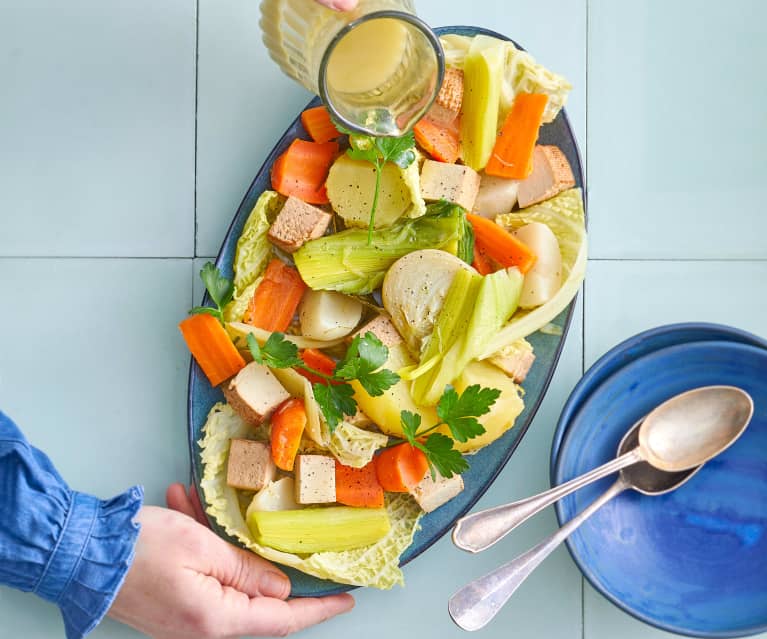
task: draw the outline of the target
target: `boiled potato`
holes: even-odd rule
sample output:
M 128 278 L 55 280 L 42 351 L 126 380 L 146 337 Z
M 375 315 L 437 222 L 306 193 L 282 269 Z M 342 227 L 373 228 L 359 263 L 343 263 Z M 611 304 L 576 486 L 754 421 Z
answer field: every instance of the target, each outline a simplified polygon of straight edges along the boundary
M 520 308 L 527 309 L 542 305 L 551 299 L 561 286 L 562 272 L 562 260 L 558 242 L 556 236 L 547 225 L 539 222 L 532 222 L 513 231 L 513 235 L 531 249 L 536 256 L 535 264 L 525 275 L 519 302 Z
M 344 337 L 351 333 L 358 324 L 362 316 L 363 306 L 357 299 L 335 291 L 317 290 L 308 289 L 304 294 L 298 310 L 302 335 L 309 338 L 321 340 L 331 340 Z

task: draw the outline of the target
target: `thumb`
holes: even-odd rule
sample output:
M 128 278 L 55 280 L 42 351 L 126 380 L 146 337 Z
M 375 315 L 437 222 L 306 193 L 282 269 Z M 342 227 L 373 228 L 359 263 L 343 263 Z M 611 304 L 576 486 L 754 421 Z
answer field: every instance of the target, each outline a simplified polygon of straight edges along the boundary
M 209 574 L 217 579 L 222 585 L 231 587 L 252 597 L 262 596 L 280 599 L 285 599 L 289 596 L 291 588 L 290 581 L 286 575 L 271 563 L 249 551 L 238 548 L 218 538 L 211 532 L 216 540 L 216 550 L 210 556 L 211 562 Z

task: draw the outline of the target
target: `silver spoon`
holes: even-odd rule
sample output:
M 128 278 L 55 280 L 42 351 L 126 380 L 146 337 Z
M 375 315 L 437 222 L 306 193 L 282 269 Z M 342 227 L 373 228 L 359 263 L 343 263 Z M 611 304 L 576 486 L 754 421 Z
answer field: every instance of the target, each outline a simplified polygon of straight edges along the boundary
M 753 413 L 753 401 L 747 393 L 738 388 L 730 386 L 707 386 L 681 393 L 660 404 L 646 416 L 639 429 L 638 444 L 624 451 L 615 459 L 593 470 L 538 495 L 471 514 L 457 521 L 452 536 L 454 544 L 461 549 L 475 553 L 488 548 L 530 517 L 544 508 L 581 487 L 640 461 L 648 462 L 660 470 L 676 472 L 699 466 L 724 450 L 733 443 L 746 427 Z
M 455 623 L 464 630 L 474 631 L 484 627 L 497 613 L 532 571 L 577 528 L 600 507 L 626 489 L 631 488 L 645 495 L 660 495 L 673 490 L 685 483 L 700 469 L 702 465 L 684 471 L 670 472 L 659 470 L 644 461 L 621 470 L 618 479 L 607 491 L 560 529 L 530 550 L 492 572 L 469 583 L 456 592 L 450 599 L 448 605 L 449 614 Z M 638 420 L 624 436 L 618 447 L 618 455 L 637 447 L 642 420 Z

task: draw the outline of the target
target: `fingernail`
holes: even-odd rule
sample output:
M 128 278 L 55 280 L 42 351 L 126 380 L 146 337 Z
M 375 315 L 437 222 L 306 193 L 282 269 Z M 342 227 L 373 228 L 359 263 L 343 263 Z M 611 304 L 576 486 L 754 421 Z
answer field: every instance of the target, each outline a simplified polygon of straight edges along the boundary
M 284 575 L 270 571 L 265 571 L 261 576 L 259 580 L 259 592 L 264 596 L 284 599 L 289 593 L 290 589 L 290 582 Z

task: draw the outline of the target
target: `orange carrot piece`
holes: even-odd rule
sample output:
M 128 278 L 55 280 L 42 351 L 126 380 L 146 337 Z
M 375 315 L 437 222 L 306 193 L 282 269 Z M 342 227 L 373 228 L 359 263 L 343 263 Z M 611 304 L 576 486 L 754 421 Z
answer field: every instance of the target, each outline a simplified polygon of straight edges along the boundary
M 355 468 L 341 464 L 336 460 L 335 474 L 336 496 L 336 501 L 341 504 L 354 507 L 377 508 L 384 508 L 384 491 L 377 478 L 375 461 L 372 461 L 362 468 Z
M 191 353 L 209 380 L 212 386 L 216 386 L 237 373 L 246 365 L 244 360 L 235 347 L 220 322 L 212 316 L 207 314 L 199 314 L 191 316 L 179 323 L 179 328 Z
M 483 249 L 480 248 L 475 241 L 473 249 L 473 257 L 472 266 L 482 275 L 486 275 L 492 273 L 496 270 L 493 266 L 492 262 Z
M 319 106 L 305 110 L 301 114 L 301 121 L 303 126 L 314 142 L 322 143 L 337 139 L 341 134 L 332 122 L 329 112 L 325 106 Z
M 325 182 L 331 165 L 338 153 L 339 147 L 337 142 L 318 143 L 295 139 L 284 153 L 275 162 L 272 168 L 271 177 L 272 188 L 285 196 L 293 195 L 305 202 L 313 204 L 325 204 L 329 202 L 325 186 Z
M 422 480 L 428 470 L 428 464 L 425 454 L 420 450 L 407 443 L 403 443 L 384 450 L 375 458 L 376 472 L 378 480 L 384 490 L 391 492 L 407 492 Z
M 475 239 L 475 247 L 491 258 L 501 266 L 505 268 L 514 266 L 518 268 L 522 274 L 528 272 L 535 262 L 536 256 L 526 245 L 491 220 L 474 214 L 467 213 L 467 218 L 470 222 L 474 231 Z
M 306 425 L 307 419 L 304 403 L 301 399 L 291 398 L 282 403 L 273 414 L 271 418 L 271 452 L 273 461 L 278 468 L 285 471 L 292 471 L 294 466 L 295 458 L 301 442 L 302 435 Z
M 515 97 L 512 108 L 507 116 L 485 169 L 485 174 L 514 179 L 524 179 L 531 173 L 533 153 L 542 121 L 543 113 L 548 99 L 545 94 L 518 93 Z
M 320 351 L 321 350 L 307 348 L 300 352 L 299 355 L 305 365 L 317 371 L 326 375 L 331 376 L 335 370 L 336 362 L 331 358 Z M 295 370 L 313 383 L 327 384 L 328 380 L 303 369 L 297 367 Z
M 413 130 L 417 143 L 435 160 L 448 163 L 454 163 L 458 160 L 460 153 L 459 129 L 452 125 L 442 125 L 427 116 L 417 122 Z
M 244 317 L 244 322 L 270 331 L 285 331 L 290 324 L 305 290 L 306 286 L 297 270 L 287 265 L 277 258 L 273 258 L 268 265 L 263 278 L 254 293 Z

